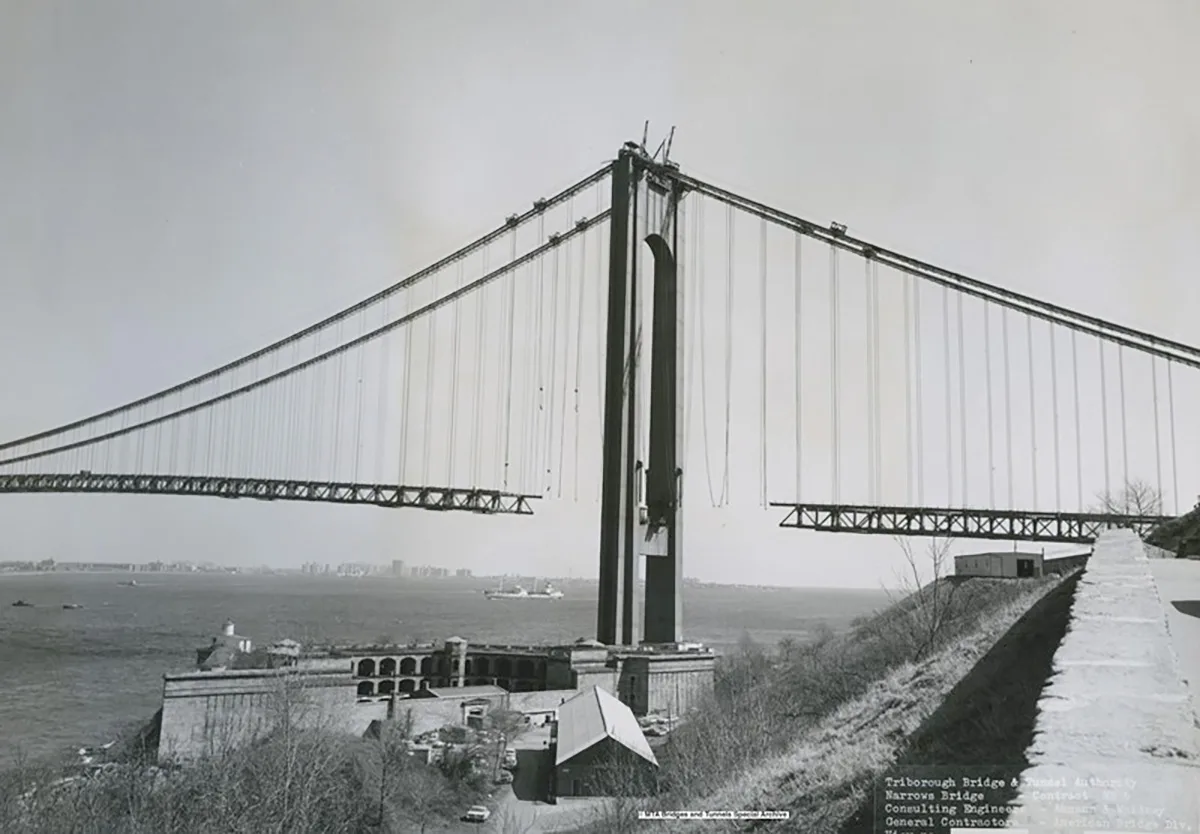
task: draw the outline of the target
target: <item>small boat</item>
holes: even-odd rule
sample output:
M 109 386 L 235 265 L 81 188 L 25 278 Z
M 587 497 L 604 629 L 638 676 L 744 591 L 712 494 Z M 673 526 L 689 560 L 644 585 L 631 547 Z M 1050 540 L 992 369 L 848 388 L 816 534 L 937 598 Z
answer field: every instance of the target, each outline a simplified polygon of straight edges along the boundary
M 124 581 L 118 583 L 119 585 L 127 587 L 138 587 L 138 584 L 136 580 L 130 580 Z
M 13 607 L 34 607 L 34 604 L 26 601 L 22 599 L 20 599 L 13 603 L 12 604 Z
M 75 603 L 64 603 L 62 606 L 63 609 L 68 610 L 78 610 L 83 608 L 83 605 Z

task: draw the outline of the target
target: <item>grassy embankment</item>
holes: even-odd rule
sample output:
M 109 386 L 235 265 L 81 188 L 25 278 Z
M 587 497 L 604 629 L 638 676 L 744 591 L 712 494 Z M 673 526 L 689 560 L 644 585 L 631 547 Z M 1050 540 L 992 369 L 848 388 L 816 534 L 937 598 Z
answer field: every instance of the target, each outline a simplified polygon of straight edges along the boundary
M 1175 553 L 1180 557 L 1200 557 L 1200 507 L 1155 528 L 1145 539 L 1150 544 Z
M 807 645 L 784 644 L 773 653 L 748 644 L 721 664 L 719 685 L 713 699 L 659 753 L 665 793 L 651 799 L 611 799 L 585 831 L 687 831 L 688 825 L 677 821 L 657 826 L 635 820 L 636 809 L 763 809 L 791 811 L 789 823 L 757 823 L 757 827 L 814 834 L 855 834 L 872 830 L 872 780 L 896 765 L 960 764 L 1021 765 L 1032 734 L 1037 702 L 1065 628 L 1078 576 L 1034 580 L 942 579 L 841 635 L 826 633 Z M 707 822 L 697 824 L 706 831 L 737 830 L 738 825 Z

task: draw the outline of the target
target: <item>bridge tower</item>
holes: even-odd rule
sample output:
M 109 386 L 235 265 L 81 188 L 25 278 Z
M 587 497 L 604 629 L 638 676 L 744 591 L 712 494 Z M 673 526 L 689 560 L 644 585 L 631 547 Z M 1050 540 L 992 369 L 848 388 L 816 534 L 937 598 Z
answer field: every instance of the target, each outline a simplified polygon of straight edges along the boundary
M 680 409 L 683 402 L 680 389 L 679 301 L 675 252 L 677 241 L 677 209 L 682 190 L 675 178 L 661 176 L 669 164 L 654 161 L 635 143 L 627 143 L 613 163 L 606 346 L 600 546 L 600 587 L 596 639 L 607 645 L 634 645 L 639 642 L 636 618 L 636 591 L 641 557 L 647 558 L 642 643 L 674 643 L 682 640 L 682 545 Z M 642 374 L 643 343 L 638 247 L 645 245 L 653 259 L 652 312 L 649 403 L 638 402 L 638 382 Z M 638 460 L 644 412 L 649 407 L 648 461 Z

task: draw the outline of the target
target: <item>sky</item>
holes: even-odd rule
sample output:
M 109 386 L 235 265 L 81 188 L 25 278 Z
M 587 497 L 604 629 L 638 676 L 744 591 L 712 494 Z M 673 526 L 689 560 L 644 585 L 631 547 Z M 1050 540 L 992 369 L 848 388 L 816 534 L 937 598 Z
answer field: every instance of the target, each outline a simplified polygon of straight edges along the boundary
M 1188 2 L 925 2 L 389 3 L 254 5 L 218 2 L 0 2 L 0 438 L 17 437 L 109 408 L 216 367 L 325 317 L 425 266 L 604 164 L 650 120 L 652 144 L 675 125 L 673 156 L 686 172 L 815 221 L 846 223 L 854 235 L 1039 298 L 1189 343 L 1200 298 L 1192 236 L 1200 217 L 1200 109 L 1189 80 L 1200 76 L 1200 9 Z M 585 499 L 540 501 L 535 518 L 490 518 L 330 505 L 88 495 L 6 496 L 0 503 L 0 558 L 139 560 L 182 558 L 271 565 L 400 559 L 490 573 L 595 576 L 598 508 Z M 736 342 L 735 501 L 715 510 L 699 473 L 697 413 L 690 420 L 685 573 L 708 581 L 867 588 L 894 583 L 905 559 L 896 541 L 776 529 L 781 512 L 759 506 L 758 339 Z M 772 500 L 792 500 L 789 393 L 796 366 L 784 363 L 768 431 Z M 769 355 L 791 357 L 789 240 L 772 232 Z M 1196 374 L 1176 373 L 1182 501 L 1200 490 L 1185 463 L 1200 452 L 1186 419 L 1200 403 Z M 1145 364 L 1128 370 L 1144 401 L 1129 420 L 1141 444 L 1131 467 L 1150 481 Z M 715 276 L 699 327 L 717 356 L 723 351 L 721 279 Z M 754 282 L 758 226 L 743 217 L 737 226 L 738 271 Z M 829 411 L 815 396 L 805 408 L 807 458 L 828 458 L 819 423 Z M 722 263 L 721 207 L 708 204 L 703 237 L 706 270 Z M 902 341 L 883 344 L 884 412 L 905 393 L 893 383 Z M 812 348 L 801 372 L 824 397 L 831 377 Z M 593 422 L 572 429 L 584 440 L 582 480 L 600 451 Z M 1098 486 L 1094 402 L 1087 436 L 1088 496 Z M 895 280 L 881 293 L 885 331 L 900 307 Z M 755 327 L 758 297 L 736 308 L 734 329 Z M 885 490 L 903 503 L 904 465 L 887 472 Z M 824 472 L 811 462 L 811 500 L 828 500 Z M 890 416 L 883 427 L 889 451 L 904 447 Z M 941 371 L 922 382 L 937 411 Z M 721 393 L 709 392 L 708 408 L 720 431 Z M 709 355 L 705 380 L 719 388 L 719 360 Z M 967 311 L 967 336 L 978 341 L 978 312 Z M 861 299 L 847 290 L 850 317 L 861 321 Z M 1050 500 L 1043 442 L 1040 500 Z M 976 496 L 988 488 L 981 470 L 968 478 Z M 818 304 L 825 289 L 820 277 L 804 288 Z M 598 267 L 583 277 L 584 294 L 597 290 Z M 849 466 L 860 467 L 862 450 L 848 442 Z M 984 405 L 973 400 L 966 408 L 975 427 Z M 572 329 L 595 335 L 596 316 Z M 711 440 L 709 470 L 724 452 Z M 813 248 L 804 268 L 828 258 Z M 930 473 L 931 492 L 949 486 Z M 592 213 L 591 196 L 572 212 Z

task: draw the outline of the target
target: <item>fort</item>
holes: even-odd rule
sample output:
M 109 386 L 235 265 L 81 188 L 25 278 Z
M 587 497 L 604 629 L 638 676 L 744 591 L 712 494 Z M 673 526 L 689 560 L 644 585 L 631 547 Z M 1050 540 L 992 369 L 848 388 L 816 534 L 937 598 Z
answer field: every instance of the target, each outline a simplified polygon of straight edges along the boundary
M 417 734 L 449 724 L 470 724 L 498 708 L 523 713 L 534 725 L 556 720 L 558 706 L 580 692 L 597 686 L 615 696 L 636 715 L 684 716 L 713 685 L 715 654 L 697 643 L 609 646 L 588 639 L 561 646 L 474 645 L 454 636 L 440 645 L 357 645 L 307 649 L 290 640 L 259 650 L 228 621 L 210 646 L 198 650 L 195 671 L 165 675 L 159 749 L 159 760 L 186 760 L 246 743 L 271 730 L 281 706 L 281 694 L 294 685 L 304 696 L 290 705 L 293 721 L 357 735 L 365 734 L 373 722 L 406 716 Z

